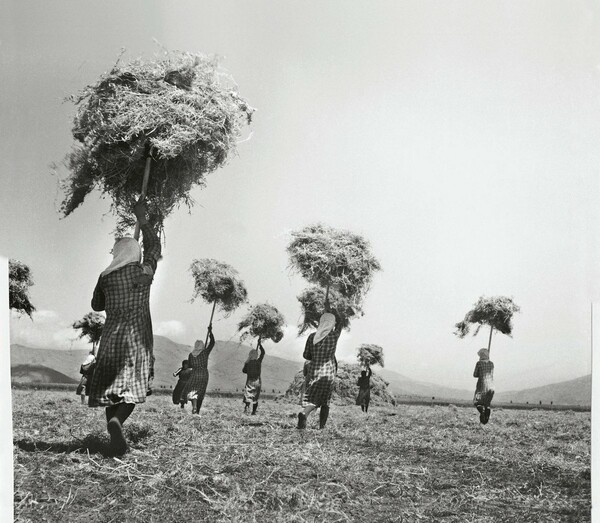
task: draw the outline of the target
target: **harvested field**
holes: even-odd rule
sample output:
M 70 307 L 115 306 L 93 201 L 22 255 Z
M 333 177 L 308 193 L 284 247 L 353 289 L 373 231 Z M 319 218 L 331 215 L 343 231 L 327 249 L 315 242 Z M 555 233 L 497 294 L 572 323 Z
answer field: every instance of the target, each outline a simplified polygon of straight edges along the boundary
M 136 410 L 125 428 L 132 450 L 121 459 L 104 457 L 102 453 L 108 438 L 104 431 L 104 410 L 82 407 L 74 392 L 13 390 L 15 479 L 15 518 L 22 522 L 198 521 L 281 522 L 338 521 L 553 522 L 590 520 L 590 412 L 494 409 L 489 425 L 480 426 L 475 409 L 452 406 L 420 406 L 374 407 L 365 417 L 358 407 L 332 406 L 328 428 L 316 431 L 317 417 L 309 417 L 309 430 L 295 430 L 297 406 L 280 401 L 261 402 L 257 416 L 244 415 L 241 399 L 207 397 L 200 417 L 193 417 L 172 404 L 168 396 L 150 396 L 147 403 Z

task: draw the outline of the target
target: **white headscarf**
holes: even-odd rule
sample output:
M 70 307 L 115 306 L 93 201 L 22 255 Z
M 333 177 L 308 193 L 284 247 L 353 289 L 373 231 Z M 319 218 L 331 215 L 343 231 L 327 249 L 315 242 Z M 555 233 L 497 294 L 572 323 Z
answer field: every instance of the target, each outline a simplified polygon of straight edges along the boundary
M 319 343 L 322 340 L 334 329 L 336 321 L 334 315 L 330 313 L 324 313 L 321 317 L 319 321 L 319 325 L 313 340 L 313 344 Z
M 488 360 L 489 358 L 489 353 L 488 349 L 484 348 L 482 348 L 477 353 L 480 358 L 480 360 Z
M 84 366 L 89 365 L 94 362 L 95 362 L 96 359 L 92 352 L 90 352 L 87 356 L 82 365 Z
M 139 263 L 141 260 L 141 249 L 138 241 L 130 237 L 125 237 L 116 241 L 113 248 L 113 259 L 111 263 L 101 274 L 101 276 L 105 276 L 114 271 L 121 268 L 126 265 L 133 263 Z
M 250 361 L 258 359 L 258 350 L 256 349 L 251 349 L 248 354 L 248 359 L 247 357 L 246 363 L 250 362 Z
M 205 348 L 204 342 L 198 339 L 195 343 L 193 351 L 191 353 L 194 357 L 198 356 Z

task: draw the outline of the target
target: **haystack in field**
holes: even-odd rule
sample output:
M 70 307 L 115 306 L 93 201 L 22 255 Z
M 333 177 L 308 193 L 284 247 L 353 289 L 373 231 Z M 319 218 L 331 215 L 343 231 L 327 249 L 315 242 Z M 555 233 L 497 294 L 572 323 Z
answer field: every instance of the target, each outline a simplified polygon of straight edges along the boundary
M 26 264 L 15 259 L 9 259 L 9 308 L 19 313 L 25 313 L 31 318 L 34 311 L 36 310 L 30 300 L 29 292 L 34 283 L 32 277 L 31 270 Z
M 482 296 L 474 305 L 472 309 L 465 315 L 464 320 L 455 324 L 456 329 L 455 334 L 462 339 L 469 333 L 471 325 L 477 325 L 473 336 L 477 335 L 482 326 L 486 325 L 490 327 L 488 350 L 491 350 L 491 340 L 494 329 L 506 335 L 511 336 L 513 327 L 512 320 L 514 313 L 520 312 L 520 307 L 514 303 L 512 298 L 501 296 L 488 297 Z
M 359 364 L 365 367 L 369 367 L 375 365 L 380 365 L 383 369 L 384 365 L 383 350 L 380 346 L 372 344 L 363 344 L 357 348 L 357 357 Z
M 233 82 L 219 70 L 217 61 L 201 55 L 181 52 L 171 52 L 153 61 L 136 60 L 127 64 L 117 63 L 109 72 L 102 75 L 97 83 L 87 87 L 71 99 L 78 108 L 72 131 L 76 143 L 64 162 L 71 174 L 61 185 L 65 195 L 60 210 L 64 217 L 70 215 L 95 187 L 112 198 L 112 209 L 118 218 L 117 230 L 122 231 L 134 224 L 131 214 L 132 205 L 139 198 L 148 159 L 150 170 L 146 193 L 150 221 L 161 226 L 165 217 L 181 204 L 192 205 L 189 193 L 193 186 L 205 186 L 205 176 L 223 165 L 235 150 L 243 127 L 250 123 L 254 109 L 239 95 Z
M 301 335 L 306 331 L 318 327 L 319 320 L 325 309 L 325 298 L 326 292 L 323 288 L 316 286 L 311 286 L 303 291 L 297 298 L 301 304 L 302 312 L 302 320 L 299 326 L 299 335 Z M 351 300 L 340 294 L 334 289 L 330 289 L 328 298 L 330 303 L 330 310 L 336 314 L 341 319 L 343 328 L 349 331 L 351 318 L 364 315 L 359 306 L 352 304 Z
M 334 382 L 334 387 L 332 401 L 337 404 L 347 405 L 355 403 L 359 389 L 357 382 L 362 370 L 360 366 L 355 364 L 339 363 L 337 376 Z M 389 383 L 375 373 L 373 373 L 370 380 L 371 386 L 371 403 L 377 405 L 395 405 L 396 401 L 392 394 L 389 393 L 388 388 Z M 304 381 L 303 371 L 299 371 L 285 393 L 285 398 L 295 402 L 300 402 L 300 395 Z
M 290 260 L 290 267 L 299 273 L 312 284 L 320 286 L 325 289 L 334 288 L 343 296 L 351 300 L 356 305 L 360 304 L 371 284 L 374 272 L 381 270 L 381 266 L 372 253 L 368 241 L 361 236 L 345 230 L 338 230 L 322 224 L 315 224 L 291 233 L 292 239 L 287 248 Z
M 238 325 L 238 330 L 240 333 L 240 340 L 243 341 L 249 337 L 258 338 L 260 341 L 270 339 L 277 344 L 284 337 L 283 328 L 285 325 L 285 320 L 283 316 L 273 305 L 263 304 L 254 305 Z

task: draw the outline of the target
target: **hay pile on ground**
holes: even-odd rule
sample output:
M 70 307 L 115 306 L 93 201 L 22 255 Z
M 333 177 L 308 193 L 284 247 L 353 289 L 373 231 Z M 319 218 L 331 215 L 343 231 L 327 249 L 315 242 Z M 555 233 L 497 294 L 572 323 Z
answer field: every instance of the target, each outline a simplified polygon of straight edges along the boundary
M 243 341 L 249 337 L 255 337 L 263 340 L 270 339 L 277 343 L 284 337 L 283 328 L 285 325 L 285 320 L 283 316 L 273 305 L 263 304 L 254 305 L 238 325 L 238 330 L 241 334 L 239 339 Z
M 15 259 L 9 259 L 9 308 L 19 313 L 24 313 L 31 317 L 35 309 L 30 300 L 29 294 L 30 288 L 34 283 L 32 277 L 30 268 L 25 264 Z
M 352 300 L 355 304 L 359 304 L 370 286 L 374 272 L 381 270 L 381 266 L 372 253 L 368 241 L 356 234 L 343 230 L 339 230 L 320 224 L 314 224 L 297 231 L 292 232 L 292 240 L 287 249 L 290 259 L 290 266 L 310 282 L 325 288 L 331 286 L 337 289 L 341 295 Z
M 477 335 L 480 329 L 483 325 L 487 325 L 505 334 L 510 336 L 512 332 L 512 320 L 513 314 L 520 311 L 520 307 L 514 303 L 512 298 L 501 296 L 488 297 L 482 296 L 469 312 L 465 316 L 464 320 L 455 325 L 456 329 L 455 334 L 461 338 L 463 338 L 469 333 L 471 324 L 478 324 L 473 335 Z
M 334 389 L 332 399 L 333 403 L 345 405 L 354 404 L 359 390 L 357 382 L 361 374 L 361 367 L 355 364 L 339 363 L 337 376 L 334 382 Z M 395 405 L 395 398 L 389 393 L 388 388 L 389 383 L 375 373 L 373 373 L 370 381 L 371 385 L 371 403 L 377 405 Z M 290 400 L 299 402 L 304 379 L 303 372 L 299 371 L 285 393 L 285 397 Z
M 228 264 L 212 259 L 204 258 L 206 259 L 194 260 L 191 265 L 190 270 L 194 279 L 194 290 L 192 302 L 199 296 L 207 303 L 211 304 L 216 302 L 218 309 L 228 314 L 247 301 L 247 291 L 243 282 L 239 279 L 237 271 Z
M 383 369 L 384 365 L 383 350 L 380 346 L 372 344 L 362 344 L 357 350 L 357 357 L 359 364 L 365 367 L 369 367 L 373 365 L 380 365 Z
M 302 310 L 302 320 L 299 326 L 299 335 L 310 329 L 318 327 L 320 317 L 325 309 L 325 290 L 317 286 L 311 286 L 303 291 L 297 298 L 301 304 Z M 341 319 L 343 328 L 349 331 L 350 325 L 350 319 L 356 316 L 362 316 L 363 314 L 359 305 L 352 304 L 351 300 L 340 294 L 334 289 L 330 289 L 329 294 L 330 310 L 336 314 Z
M 78 107 L 72 131 L 76 144 L 64 161 L 71 174 L 62 184 L 65 195 L 60 210 L 66 217 L 76 209 L 92 189 L 96 187 L 113 199 L 112 210 L 118 215 L 118 230 L 135 224 L 131 209 L 141 190 L 146 158 L 151 153 L 152 168 L 147 191 L 147 203 L 151 221 L 160 223 L 180 204 L 192 205 L 189 192 L 194 185 L 205 185 L 205 176 L 222 165 L 235 150 L 243 126 L 250 123 L 254 109 L 238 94 L 232 81 L 218 69 L 217 61 L 201 55 L 172 51 L 153 61 L 136 60 L 128 64 L 117 64 L 94 85 L 89 86 L 71 99 Z

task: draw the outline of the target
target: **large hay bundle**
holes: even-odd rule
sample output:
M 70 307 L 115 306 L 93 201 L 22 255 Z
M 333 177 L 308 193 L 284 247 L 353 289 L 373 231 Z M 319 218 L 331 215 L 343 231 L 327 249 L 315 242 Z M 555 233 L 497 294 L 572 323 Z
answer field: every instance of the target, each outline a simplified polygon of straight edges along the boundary
M 242 304 L 247 301 L 247 291 L 243 282 L 239 279 L 237 271 L 229 265 L 213 259 L 207 259 L 194 260 L 191 265 L 190 270 L 194 279 L 194 290 L 192 302 L 199 296 L 207 303 L 216 305 L 222 312 L 230 313 Z
M 303 291 L 297 298 L 301 304 L 302 312 L 302 320 L 299 326 L 299 335 L 312 328 L 318 328 L 319 320 L 325 309 L 325 290 L 317 286 L 311 286 Z M 350 319 L 354 317 L 363 315 L 360 305 L 355 305 L 347 298 L 334 289 L 330 289 L 328 298 L 330 305 L 330 310 L 334 313 L 341 319 L 343 328 L 349 331 L 350 325 Z
M 337 376 L 334 382 L 334 388 L 332 398 L 333 403 L 348 405 L 354 403 L 359 390 L 357 383 L 359 377 L 362 369 L 359 365 L 353 364 L 339 363 Z M 388 390 L 389 383 L 375 373 L 373 373 L 370 381 L 371 385 L 371 403 L 377 405 L 395 405 L 396 401 L 394 397 Z M 285 397 L 291 401 L 298 402 L 304 381 L 303 371 L 299 371 L 285 393 Z
M 480 329 L 484 324 L 492 327 L 502 333 L 510 336 L 512 332 L 512 318 L 514 313 L 520 311 L 520 307 L 514 303 L 512 298 L 501 296 L 496 296 L 487 298 L 482 296 L 469 312 L 465 316 L 464 320 L 456 324 L 457 329 L 456 333 L 460 338 L 464 338 L 469 332 L 471 324 L 478 324 L 473 335 L 477 335 Z
M 327 288 L 332 287 L 338 290 L 340 294 L 358 304 L 370 287 L 374 272 L 381 270 L 380 264 L 371 252 L 369 243 L 363 237 L 345 230 L 339 230 L 320 224 L 314 224 L 297 231 L 292 232 L 292 240 L 287 248 L 290 259 L 290 266 L 298 272 L 311 283 Z
M 476 324 L 477 326 L 473 335 L 477 335 L 483 325 L 490 326 L 490 335 L 488 345 L 488 349 L 490 349 L 492 336 L 494 329 L 506 335 L 511 336 L 512 332 L 512 318 L 515 313 L 520 311 L 520 307 L 514 303 L 512 298 L 501 296 L 487 297 L 481 296 L 470 311 L 465 315 L 464 320 L 455 324 L 456 329 L 455 334 L 462 339 L 469 333 L 471 325 Z
M 77 143 L 64 161 L 71 174 L 62 184 L 65 194 L 61 209 L 62 215 L 67 216 L 82 203 L 87 194 L 95 187 L 112 197 L 112 210 L 117 214 L 119 231 L 134 224 L 130 209 L 141 191 L 146 157 L 151 154 L 151 171 L 147 191 L 147 201 L 150 220 L 160 224 L 181 203 L 191 206 L 189 192 L 194 185 L 204 186 L 206 175 L 221 166 L 235 149 L 243 125 L 249 123 L 254 110 L 237 93 L 233 84 L 218 68 L 216 60 L 190 53 L 172 52 L 154 61 L 136 60 L 128 64 L 118 63 L 95 84 L 87 87 L 78 95 L 71 98 L 78 107 L 72 132 Z
M 252 306 L 247 314 L 238 325 L 238 330 L 241 334 L 239 339 L 243 341 L 249 337 L 256 337 L 262 340 L 270 339 L 277 343 L 284 337 L 283 328 L 285 324 L 285 320 L 282 314 L 273 306 L 269 304 L 259 304 Z
M 30 300 L 29 294 L 30 288 L 34 283 L 32 277 L 30 268 L 26 264 L 15 259 L 9 259 L 9 308 L 19 313 L 25 313 L 31 318 L 35 308 Z
M 383 369 L 384 365 L 383 350 L 380 346 L 372 344 L 363 344 L 358 347 L 357 352 L 357 357 L 359 364 L 365 367 L 369 367 L 373 365 L 380 365 Z
M 100 340 L 105 322 L 105 319 L 103 315 L 97 312 L 89 312 L 81 319 L 73 323 L 73 329 L 80 330 L 79 337 L 80 339 L 86 337 L 91 344 L 92 342 L 92 349 L 94 353 L 96 346 Z

